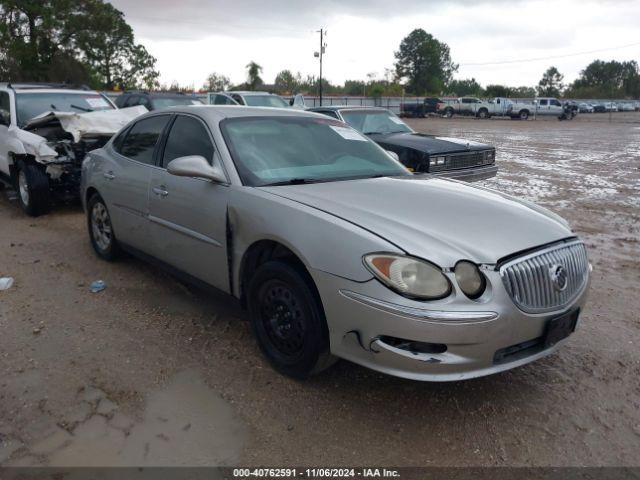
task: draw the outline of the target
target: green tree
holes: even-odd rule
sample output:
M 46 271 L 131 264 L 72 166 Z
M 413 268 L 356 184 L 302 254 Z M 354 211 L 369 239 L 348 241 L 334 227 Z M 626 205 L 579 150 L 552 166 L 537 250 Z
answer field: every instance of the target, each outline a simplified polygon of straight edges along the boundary
M 510 87 L 502 85 L 493 84 L 491 85 L 487 85 L 484 92 L 485 96 L 490 98 L 497 97 L 509 97 L 512 93 L 513 90 Z
M 246 65 L 247 73 L 247 86 L 250 90 L 254 90 L 258 87 L 264 83 L 260 75 L 263 69 L 260 65 L 253 61 Z
M 576 98 L 590 98 L 599 97 L 606 98 L 625 97 L 636 98 L 640 97 L 640 75 L 638 65 L 636 61 L 627 61 L 623 62 L 594 60 L 585 69 L 581 71 L 579 78 L 571 84 L 566 95 Z
M 275 78 L 274 83 L 275 88 L 278 93 L 284 93 L 291 94 L 296 92 L 301 82 L 301 76 L 300 72 L 295 75 L 289 70 L 282 70 L 277 74 Z
M 406 79 L 408 90 L 414 94 L 439 93 L 451 80 L 453 74 L 459 67 L 451 61 L 450 50 L 447 44 L 439 41 L 430 34 L 422 29 L 415 29 L 406 37 L 401 42 L 399 49 L 395 54 L 396 61 L 395 66 L 398 79 Z
M 466 96 L 473 95 L 478 96 L 482 95 L 482 88 L 480 84 L 473 78 L 469 79 L 455 80 L 450 81 L 446 89 L 446 93 L 456 96 Z
M 555 66 L 550 66 L 544 73 L 538 85 L 537 90 L 539 96 L 554 97 L 559 97 L 564 89 L 564 85 L 562 82 L 564 77 Z
M 215 72 L 209 74 L 202 88 L 207 91 L 222 91 L 227 90 L 231 83 L 230 79 L 226 76 Z
M 124 19 L 123 13 L 102 0 L 82 0 L 75 2 L 78 6 L 77 12 L 71 15 L 65 23 L 63 35 L 72 42 L 74 48 L 98 77 L 99 87 L 107 89 L 120 88 L 132 88 L 139 86 L 150 88 L 156 87 L 159 74 L 155 69 L 156 59 L 148 53 L 143 45 L 135 43 L 133 31 Z
M 132 29 L 125 21 L 122 13 L 103 0 L 1 0 L 0 5 L 0 74 L 9 80 L 49 81 L 66 80 L 72 83 L 89 83 L 96 88 L 112 88 L 117 85 L 125 87 L 142 86 L 150 87 L 157 84 L 158 73 L 155 69 L 155 60 L 142 45 L 136 44 Z
M 524 86 L 518 87 L 510 87 L 511 91 L 510 96 L 514 98 L 532 98 L 536 96 L 536 90 L 534 87 Z

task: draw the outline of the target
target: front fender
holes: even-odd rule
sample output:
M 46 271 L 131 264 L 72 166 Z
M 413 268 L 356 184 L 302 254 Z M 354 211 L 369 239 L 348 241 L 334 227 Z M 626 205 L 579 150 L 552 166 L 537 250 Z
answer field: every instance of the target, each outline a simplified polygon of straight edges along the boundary
M 281 243 L 295 253 L 309 270 L 315 269 L 358 282 L 369 281 L 373 276 L 362 264 L 362 256 L 367 253 L 377 251 L 404 253 L 392 244 L 373 233 L 342 219 L 312 207 L 251 187 L 232 187 L 228 210 L 229 225 L 232 233 L 232 269 L 234 285 L 233 292 L 240 292 L 240 272 L 242 260 L 247 249 L 256 242 L 263 240 L 271 240 Z

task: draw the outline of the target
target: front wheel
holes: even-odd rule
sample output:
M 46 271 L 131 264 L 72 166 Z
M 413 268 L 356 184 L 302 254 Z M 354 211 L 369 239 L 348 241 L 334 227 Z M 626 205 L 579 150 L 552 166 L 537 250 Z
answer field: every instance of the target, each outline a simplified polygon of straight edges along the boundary
M 301 269 L 281 261 L 269 261 L 258 268 L 250 281 L 248 289 L 248 303 L 252 329 L 261 350 L 276 370 L 288 376 L 298 379 L 304 379 L 327 368 L 336 360 L 329 353 L 328 330 L 323 310 L 310 284 L 311 280 Z
M 523 110 L 519 112 L 519 119 L 522 120 L 527 120 L 529 116 L 529 112 L 525 110 Z
M 485 109 L 481 109 L 478 113 L 478 117 L 481 119 L 487 119 L 489 118 L 489 114 L 487 110 Z
M 16 182 L 15 186 L 18 193 L 18 199 L 23 210 L 29 215 L 35 217 L 49 212 L 51 207 L 50 188 L 48 176 L 42 167 L 21 160 L 17 163 Z
M 452 118 L 454 114 L 454 113 L 453 109 L 449 108 L 445 110 L 444 114 L 445 118 Z
M 108 261 L 113 261 L 119 256 L 121 252 L 113 230 L 109 213 L 103 200 L 97 193 L 92 195 L 87 204 L 87 217 L 89 234 L 92 246 L 97 255 L 101 258 Z

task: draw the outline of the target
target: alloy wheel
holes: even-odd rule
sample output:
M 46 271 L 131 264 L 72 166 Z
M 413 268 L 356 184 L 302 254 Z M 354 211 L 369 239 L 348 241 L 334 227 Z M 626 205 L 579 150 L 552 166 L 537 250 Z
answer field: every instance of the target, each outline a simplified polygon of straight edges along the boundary
M 103 203 L 99 202 L 93 206 L 91 214 L 91 227 L 94 240 L 97 246 L 103 251 L 108 250 L 111 245 L 112 239 L 112 230 L 109 215 Z

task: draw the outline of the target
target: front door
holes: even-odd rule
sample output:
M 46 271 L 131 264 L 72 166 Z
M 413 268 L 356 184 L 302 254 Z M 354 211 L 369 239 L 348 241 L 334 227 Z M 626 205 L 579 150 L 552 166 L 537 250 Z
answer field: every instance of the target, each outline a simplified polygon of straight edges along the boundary
M 203 179 L 175 176 L 168 173 L 166 168 L 170 161 L 183 156 L 199 155 L 211 162 L 218 161 L 211 135 L 206 125 L 198 118 L 188 115 L 177 115 L 168 135 L 165 147 L 160 159 L 159 168 L 153 171 L 149 194 L 149 226 L 153 242 L 154 256 L 166 263 L 223 291 L 230 292 L 226 248 L 226 217 L 229 187 Z

